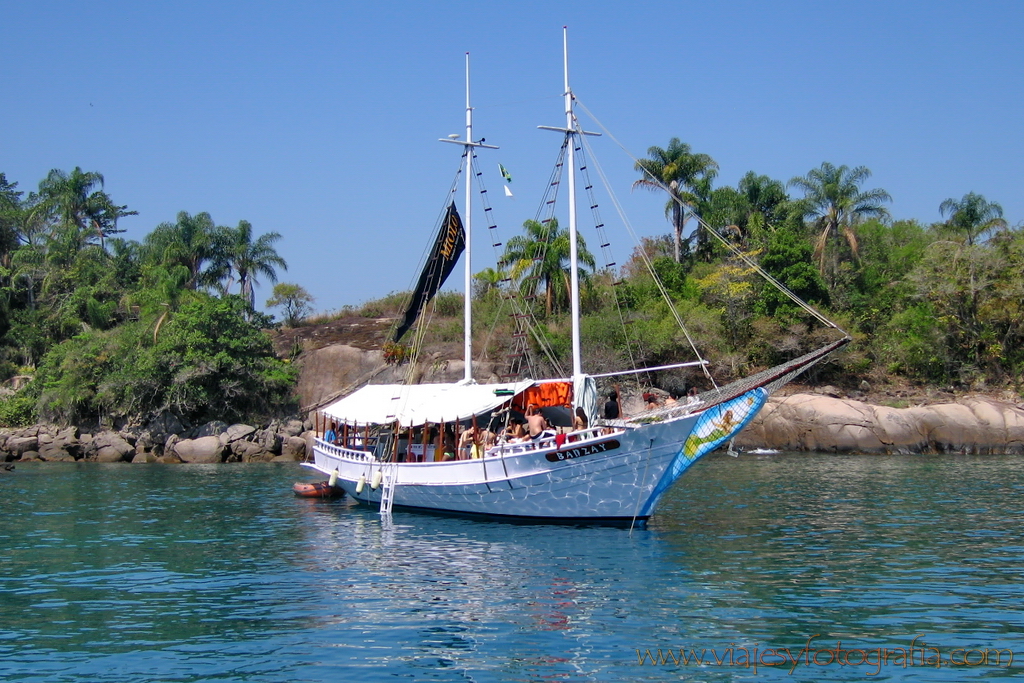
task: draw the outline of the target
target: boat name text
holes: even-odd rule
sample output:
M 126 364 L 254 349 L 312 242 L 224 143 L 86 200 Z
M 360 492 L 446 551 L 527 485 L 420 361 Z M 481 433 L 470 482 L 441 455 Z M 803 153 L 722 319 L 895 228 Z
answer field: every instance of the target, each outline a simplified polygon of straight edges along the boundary
M 555 462 L 573 459 L 619 448 L 620 444 L 615 439 L 606 441 L 550 453 L 545 456 L 548 461 Z

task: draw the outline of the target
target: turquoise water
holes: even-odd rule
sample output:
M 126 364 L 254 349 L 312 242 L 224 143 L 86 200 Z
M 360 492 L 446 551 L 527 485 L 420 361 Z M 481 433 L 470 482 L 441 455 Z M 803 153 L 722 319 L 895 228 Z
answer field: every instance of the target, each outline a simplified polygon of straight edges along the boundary
M 710 456 L 670 491 L 647 530 L 512 525 L 399 513 L 387 528 L 376 513 L 349 503 L 295 499 L 289 486 L 310 478 L 305 469 L 287 465 L 162 466 L 158 465 L 25 464 L 0 479 L 0 681 L 508 681 L 973 680 L 1019 675 L 1024 664 L 1024 459 L 1010 457 L 870 457 L 783 454 L 772 456 Z M 704 664 L 679 659 L 679 650 L 703 654 Z

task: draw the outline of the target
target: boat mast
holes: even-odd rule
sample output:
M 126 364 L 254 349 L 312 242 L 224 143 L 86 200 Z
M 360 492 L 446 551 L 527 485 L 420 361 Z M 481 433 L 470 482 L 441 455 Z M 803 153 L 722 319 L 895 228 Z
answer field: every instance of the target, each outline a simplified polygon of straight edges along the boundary
M 461 141 L 456 138 L 441 139 L 439 141 L 463 145 L 466 157 L 464 218 L 465 236 L 465 244 L 464 257 L 465 261 L 464 284 L 464 381 L 468 383 L 472 381 L 472 313 L 471 309 L 472 281 L 471 259 L 472 247 L 471 237 L 472 177 L 472 152 L 470 148 L 476 147 L 498 149 L 498 147 L 473 141 L 472 126 L 472 108 L 470 102 L 470 54 L 466 52 L 466 129 L 465 140 Z
M 568 138 L 567 162 L 569 170 L 568 177 L 569 213 L 570 271 L 570 300 L 572 324 L 572 356 L 573 368 L 572 373 L 574 381 L 582 375 L 580 336 L 580 310 L 576 202 L 575 177 L 575 150 L 578 135 L 600 135 L 593 132 L 578 130 L 575 124 L 573 109 L 573 95 L 569 84 L 568 65 L 567 26 L 563 26 L 563 63 L 566 124 L 565 128 L 538 126 L 540 129 L 564 132 Z
M 581 360 L 579 287 L 576 201 L 575 178 L 575 147 L 577 143 L 573 113 L 573 96 L 569 84 L 567 38 L 567 27 L 563 27 L 563 62 L 565 98 L 566 127 L 569 131 L 569 143 L 567 153 L 567 159 L 569 171 L 568 182 L 569 206 L 568 205 L 570 256 L 571 321 L 573 376 L 574 381 L 582 375 Z

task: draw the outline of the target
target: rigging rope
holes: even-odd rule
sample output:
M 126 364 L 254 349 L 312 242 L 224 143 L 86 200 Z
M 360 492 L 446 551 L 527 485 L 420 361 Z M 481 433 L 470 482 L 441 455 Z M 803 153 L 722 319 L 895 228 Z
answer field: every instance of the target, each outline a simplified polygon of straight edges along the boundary
M 673 200 L 698 221 L 699 227 L 705 229 L 724 245 L 729 251 L 742 260 L 756 272 L 814 318 L 823 324 L 836 330 L 848 337 L 847 333 L 791 291 L 770 274 L 765 271 L 745 254 L 727 240 L 696 214 L 678 197 L 674 197 L 667 186 L 648 172 L 647 174 L 653 182 L 666 191 Z M 612 139 L 635 164 L 639 164 L 639 160 L 617 139 L 583 103 L 576 100 L 577 104 L 590 116 L 601 130 Z

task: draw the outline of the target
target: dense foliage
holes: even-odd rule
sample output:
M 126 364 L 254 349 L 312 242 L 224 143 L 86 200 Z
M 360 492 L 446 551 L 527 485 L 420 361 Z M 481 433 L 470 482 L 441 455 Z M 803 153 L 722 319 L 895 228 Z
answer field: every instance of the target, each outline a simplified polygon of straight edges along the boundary
M 186 419 L 258 419 L 286 403 L 294 380 L 291 368 L 275 358 L 268 336 L 260 329 L 271 321 L 253 310 L 253 286 L 258 275 L 276 281 L 276 269 L 287 267 L 272 246 L 281 236 L 275 232 L 254 237 L 251 224 L 242 220 L 237 227 L 217 226 L 209 214 L 179 213 L 175 222 L 159 224 L 141 243 L 118 238 L 117 219 L 133 213 L 103 192 L 104 176 L 76 168 L 71 172 L 51 171 L 35 191 L 26 194 L 0 172 L 0 380 L 19 389 L 0 398 L 0 425 L 23 424 L 37 418 L 64 422 L 138 420 L 167 409 Z
M 818 372 L 818 379 L 851 386 L 894 378 L 952 388 L 1007 387 L 1020 392 L 1024 363 L 1024 231 L 1004 219 L 1001 206 L 976 193 L 936 201 L 944 222 L 891 221 L 885 206 L 891 199 L 883 189 L 865 187 L 870 170 L 827 163 L 785 183 L 751 171 L 735 186 L 714 187 L 718 164 L 675 138 L 636 165 L 637 185 L 663 194 L 670 231 L 665 237 L 645 240 L 622 267 L 600 265 L 580 239 L 584 348 L 588 370 L 598 372 L 688 360 L 691 339 L 717 378 L 728 379 L 804 353 L 832 333 L 757 274 L 759 268 L 853 334 L 856 343 Z M 255 236 L 249 222 L 218 227 L 208 213 L 180 213 L 138 242 L 119 238 L 118 219 L 134 213 L 107 196 L 99 172 L 53 170 L 27 195 L 0 172 L 0 379 L 6 386 L 0 398 L 0 424 L 23 424 L 38 418 L 62 421 L 137 419 L 168 409 L 187 419 L 253 419 L 282 407 L 295 380 L 290 366 L 276 359 L 262 329 L 271 321 L 253 310 L 255 277 L 273 280 L 286 265 L 274 248 L 278 232 Z M 556 223 L 528 221 L 519 235 L 508 236 L 503 262 L 476 275 L 475 349 L 499 365 L 525 343 L 539 360 L 529 373 L 564 373 L 569 364 L 569 324 L 566 311 L 568 234 Z M 434 331 L 416 343 L 440 345 L 455 354 L 461 333 L 461 295 L 441 292 L 433 304 Z M 266 304 L 281 309 L 289 325 L 301 324 L 313 300 L 300 285 L 281 283 Z M 407 296 L 397 293 L 342 314 L 399 315 Z M 692 371 L 638 379 L 661 386 L 704 381 Z M 515 325 L 526 311 L 539 324 L 525 337 Z M 417 356 L 416 348 L 391 348 L 394 363 Z M 513 310 L 512 294 L 526 299 Z
M 935 202 L 946 220 L 932 225 L 891 220 L 885 205 L 891 200 L 885 189 L 865 187 L 871 171 L 826 163 L 786 183 L 750 171 L 735 187 L 713 187 L 718 164 L 674 138 L 666 148 L 650 147 L 650 159 L 637 164 L 637 186 L 662 191 L 669 199 L 665 214 L 673 232 L 662 238 L 644 240 L 622 268 L 595 269 L 590 258 L 582 292 L 584 354 L 589 372 L 601 372 L 689 360 L 689 341 L 676 323 L 677 314 L 718 380 L 725 380 L 784 361 L 820 345 L 833 332 L 823 326 L 786 295 L 764 281 L 755 265 L 849 332 L 856 341 L 811 378 L 851 387 L 893 381 L 936 385 L 949 390 L 1009 388 L 1021 393 L 1024 361 L 1024 231 L 1005 222 L 1000 205 L 974 193 Z M 540 326 L 529 338 L 534 356 L 550 355 L 534 372 L 564 373 L 569 366 L 569 325 L 563 305 L 568 266 L 562 257 L 567 240 L 553 223 L 549 229 L 529 220 L 521 234 L 506 240 L 505 271 L 488 269 L 476 275 L 476 349 L 495 362 L 517 353 L 511 293 L 528 293 L 525 306 Z M 638 377 L 640 383 L 666 386 L 705 382 L 696 371 Z M 395 296 L 365 305 L 369 315 L 398 314 L 404 297 Z M 425 338 L 438 344 L 453 337 L 442 321 L 443 334 Z

